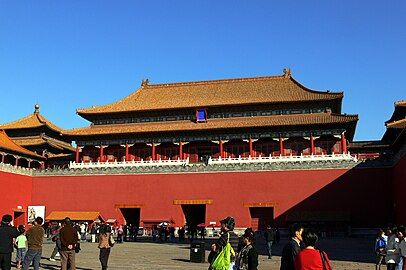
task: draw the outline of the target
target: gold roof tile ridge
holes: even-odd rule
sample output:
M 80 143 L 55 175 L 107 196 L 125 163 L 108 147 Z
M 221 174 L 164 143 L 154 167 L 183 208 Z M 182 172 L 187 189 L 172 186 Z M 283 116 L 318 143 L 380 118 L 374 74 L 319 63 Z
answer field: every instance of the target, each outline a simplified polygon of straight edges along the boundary
M 282 75 L 276 75 L 272 76 L 263 76 L 253 77 L 233 78 L 225 79 L 205 80 L 193 81 L 185 82 L 163 83 L 151 84 L 145 85 L 144 88 L 163 87 L 167 87 L 181 85 L 179 86 L 192 85 L 196 85 L 215 84 L 233 82 L 238 82 L 255 81 L 259 80 L 276 79 L 287 79 Z

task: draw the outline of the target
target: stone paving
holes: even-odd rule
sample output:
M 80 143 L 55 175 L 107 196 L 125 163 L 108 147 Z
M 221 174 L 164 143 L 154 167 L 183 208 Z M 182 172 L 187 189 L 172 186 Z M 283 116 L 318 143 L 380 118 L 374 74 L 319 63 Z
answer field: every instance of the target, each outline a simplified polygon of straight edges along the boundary
M 109 270 L 114 269 L 133 269 L 137 270 L 148 269 L 165 269 L 206 270 L 208 267 L 208 263 L 193 263 L 189 262 L 190 254 L 189 244 L 185 244 L 153 243 L 147 240 L 139 242 L 128 242 L 121 244 L 116 244 L 112 249 L 109 262 Z M 320 242 L 321 248 L 327 252 L 332 260 L 334 270 L 357 270 L 374 269 L 374 257 L 371 251 L 373 246 L 373 239 L 361 239 L 342 238 L 338 239 L 325 239 Z M 77 269 L 82 270 L 101 269 L 98 259 L 98 252 L 97 244 L 93 243 L 81 243 L 82 250 L 77 255 Z M 280 264 L 280 256 L 283 245 L 288 239 L 283 239 L 274 249 L 275 256 L 270 260 L 265 255 L 265 244 L 259 240 L 258 247 L 260 255 L 259 260 L 259 270 L 279 270 Z M 59 269 L 60 261 L 52 262 L 47 259 L 52 251 L 54 243 L 46 241 L 43 248 L 43 258 L 41 262 L 41 269 L 47 269 L 54 270 Z M 207 248 L 212 240 L 206 240 Z M 206 258 L 207 260 L 208 251 L 206 251 Z

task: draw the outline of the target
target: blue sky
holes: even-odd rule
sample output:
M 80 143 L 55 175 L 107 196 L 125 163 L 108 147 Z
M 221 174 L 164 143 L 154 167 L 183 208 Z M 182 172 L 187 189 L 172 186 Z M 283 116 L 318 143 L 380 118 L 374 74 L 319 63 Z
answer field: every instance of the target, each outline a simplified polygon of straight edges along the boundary
M 384 123 L 393 112 L 395 101 L 406 99 L 405 83 L 406 47 L 406 1 L 223 1 L 24 1 L 0 0 L 0 123 L 12 121 L 32 113 L 35 102 L 40 104 L 42 114 L 59 126 L 66 128 L 85 126 L 89 123 L 75 114 L 76 109 L 110 103 L 126 96 L 138 88 L 143 78 L 148 78 L 153 83 L 173 82 L 255 76 L 280 75 L 284 67 L 290 67 L 294 78 L 311 89 L 339 91 L 344 91 L 343 113 L 358 114 L 360 118 L 356 132 L 356 140 L 380 139 L 385 130 Z

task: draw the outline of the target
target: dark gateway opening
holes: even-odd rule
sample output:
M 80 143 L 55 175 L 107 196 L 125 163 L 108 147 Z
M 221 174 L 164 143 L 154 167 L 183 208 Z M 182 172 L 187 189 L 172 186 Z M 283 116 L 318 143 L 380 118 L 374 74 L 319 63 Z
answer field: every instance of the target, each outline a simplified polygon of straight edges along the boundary
M 120 208 L 120 210 L 125 220 L 127 225 L 132 224 L 130 225 L 134 225 L 138 227 L 140 226 L 140 208 Z

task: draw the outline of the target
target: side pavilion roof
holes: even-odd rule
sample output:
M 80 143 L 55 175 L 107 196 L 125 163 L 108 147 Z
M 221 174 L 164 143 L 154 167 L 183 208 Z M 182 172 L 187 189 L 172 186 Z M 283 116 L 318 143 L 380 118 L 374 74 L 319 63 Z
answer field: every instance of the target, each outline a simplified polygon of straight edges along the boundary
M 48 144 L 49 145 L 57 149 L 62 150 L 67 150 L 73 152 L 75 151 L 75 148 L 70 144 L 66 142 L 55 139 L 45 135 L 46 134 L 42 134 L 34 136 L 18 137 L 13 137 L 13 141 L 20 145 L 24 147 Z
M 54 131 L 59 133 L 63 131 L 63 129 L 57 126 L 45 118 L 44 116 L 40 114 L 38 105 L 35 105 L 35 112 L 23 118 L 19 119 L 15 121 L 0 125 L 0 129 L 6 130 L 11 129 L 23 129 L 34 128 L 43 126 L 47 126 L 50 129 Z
M 0 150 L 7 151 L 11 151 L 11 152 L 34 158 L 41 160 L 45 159 L 44 158 L 36 153 L 24 148 L 17 144 L 11 139 L 8 137 L 6 133 L 2 130 L 0 130 Z

